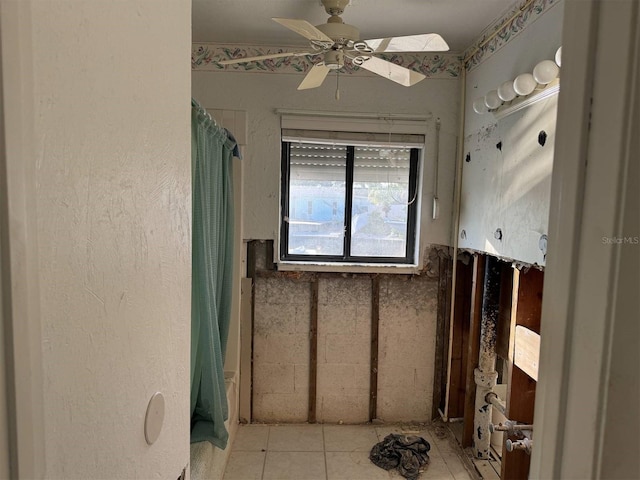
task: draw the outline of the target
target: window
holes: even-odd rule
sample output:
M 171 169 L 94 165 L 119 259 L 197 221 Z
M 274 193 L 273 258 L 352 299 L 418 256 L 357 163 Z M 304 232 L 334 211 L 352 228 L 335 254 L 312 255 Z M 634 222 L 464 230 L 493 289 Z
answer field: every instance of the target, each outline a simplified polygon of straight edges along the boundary
M 407 144 L 388 142 L 379 142 L 322 140 L 322 134 L 290 136 L 283 131 L 282 151 L 281 228 L 280 259 L 287 261 L 311 261 L 360 263 L 415 264 L 416 227 L 418 204 L 418 178 L 421 143 Z

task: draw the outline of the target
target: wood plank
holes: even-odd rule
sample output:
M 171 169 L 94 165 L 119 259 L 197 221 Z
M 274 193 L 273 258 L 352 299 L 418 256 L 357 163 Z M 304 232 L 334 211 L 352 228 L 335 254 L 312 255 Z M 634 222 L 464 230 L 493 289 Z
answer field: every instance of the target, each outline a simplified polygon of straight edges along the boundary
M 452 259 L 450 255 L 442 253 L 439 257 L 438 296 L 438 310 L 437 315 L 435 356 L 434 369 L 436 373 L 434 377 L 432 419 L 438 418 L 438 411 L 444 412 L 446 403 L 447 368 L 446 365 L 448 350 L 451 292 L 452 270 Z
M 510 350 L 510 355 L 514 361 L 508 363 L 509 376 L 507 400 L 507 414 L 508 418 L 520 423 L 533 424 L 536 382 L 533 378 L 516 364 L 527 365 L 527 370 L 532 370 L 532 364 L 539 355 L 539 335 L 537 341 L 533 336 L 539 334 L 544 273 L 536 269 L 529 269 L 514 272 Z M 531 458 L 526 452 L 522 451 L 507 452 L 503 445 L 503 452 L 501 477 L 505 479 L 523 480 L 528 478 Z M 518 440 L 513 435 L 504 439 Z
M 518 294 L 520 287 L 520 270 L 516 268 L 513 273 L 512 296 L 511 318 L 509 330 L 509 345 L 506 359 L 509 367 L 513 363 L 515 343 L 515 334 L 516 322 L 518 307 Z M 511 376 L 511 371 L 509 370 L 508 380 Z
M 479 254 L 475 254 L 474 259 L 472 278 L 471 310 L 469 319 L 470 325 L 469 329 L 465 395 L 464 418 L 463 447 L 470 447 L 473 442 L 473 435 L 476 389 L 474 377 L 474 371 L 478 362 L 480 335 L 481 314 L 483 290 L 483 281 L 486 256 Z
M 471 297 L 473 264 L 458 260 L 456 282 L 456 288 L 451 345 L 451 359 L 449 379 L 448 418 L 458 418 L 464 416 L 464 411 L 466 384 L 466 375 L 467 365 L 462 363 L 463 358 L 467 358 L 468 354 L 462 353 L 468 349 L 464 341 L 468 336 L 471 305 Z
M 519 423 L 528 424 L 534 424 L 534 408 L 535 400 L 536 382 L 514 364 L 511 369 L 511 380 L 509 384 L 509 397 L 507 405 L 507 413 L 508 418 Z M 511 452 L 506 452 L 506 446 L 503 450 L 501 478 L 505 479 L 514 480 L 524 480 L 528 479 L 530 464 L 530 455 L 523 451 L 519 450 Z M 516 436 L 511 436 L 505 435 L 505 439 L 517 440 Z
M 537 381 L 538 377 L 538 372 L 540 348 L 540 335 L 521 325 L 517 325 L 515 331 L 514 360 L 515 365 L 525 372 L 533 379 Z
M 476 469 L 482 478 L 484 480 L 500 480 L 500 476 L 497 474 L 496 470 L 492 465 L 497 462 L 486 460 L 482 460 L 474 459 L 473 462 Z
M 506 262 L 502 264 L 502 270 L 500 290 L 499 310 L 497 330 L 496 347 L 496 354 L 503 359 L 509 359 L 509 353 L 512 318 L 512 305 L 514 274 L 515 270 L 510 264 Z
M 530 270 L 520 272 L 516 320 L 516 324 L 524 326 L 537 333 L 540 333 L 540 327 L 542 304 L 542 299 L 544 280 L 544 272 L 533 268 L 528 269 Z
M 370 363 L 370 389 L 369 416 L 370 422 L 377 418 L 377 404 L 378 382 L 378 367 L 379 345 L 379 317 L 380 277 L 377 275 L 372 278 L 372 291 L 371 338 Z
M 317 402 L 316 398 L 317 392 L 317 379 L 318 337 L 318 279 L 316 278 L 310 283 L 311 289 L 310 337 L 310 350 L 309 373 L 309 400 L 308 423 L 316 423 L 317 419 Z

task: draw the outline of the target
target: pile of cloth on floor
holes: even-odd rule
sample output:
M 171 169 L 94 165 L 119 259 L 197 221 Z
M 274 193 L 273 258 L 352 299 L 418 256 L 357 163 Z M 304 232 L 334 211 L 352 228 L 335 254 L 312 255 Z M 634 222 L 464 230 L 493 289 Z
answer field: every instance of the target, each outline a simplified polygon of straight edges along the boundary
M 430 449 L 430 445 L 424 438 L 417 436 L 411 436 L 396 434 L 389 434 L 380 442 L 373 446 L 369 456 L 370 460 L 377 466 L 386 470 L 390 470 L 397 469 L 401 476 L 409 480 L 417 480 L 424 468 L 429 462 L 429 458 L 428 453 Z

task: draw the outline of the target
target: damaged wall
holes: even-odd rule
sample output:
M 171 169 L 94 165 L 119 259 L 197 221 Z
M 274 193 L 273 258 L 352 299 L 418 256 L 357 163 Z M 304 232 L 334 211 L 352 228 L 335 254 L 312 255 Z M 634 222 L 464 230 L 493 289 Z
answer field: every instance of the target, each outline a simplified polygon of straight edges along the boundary
M 425 258 L 430 244 L 450 245 L 459 103 L 461 82 L 458 76 L 442 73 L 436 78 L 429 78 L 409 89 L 366 73 L 340 76 L 341 100 L 335 100 L 335 75 L 329 76 L 321 88 L 303 91 L 295 90 L 303 74 L 247 71 L 203 71 L 196 68 L 192 73 L 192 94 L 204 107 L 245 111 L 248 124 L 247 144 L 243 151 L 244 183 L 244 238 L 277 241 L 279 226 L 280 148 L 280 118 L 275 109 L 397 113 L 428 116 L 424 157 L 420 255 Z M 306 276 L 297 278 L 288 275 L 254 276 L 253 377 L 253 420 L 258 421 L 306 422 L 309 414 L 311 308 L 312 278 L 317 278 L 317 337 L 315 413 L 318 422 L 362 423 L 370 420 L 370 384 L 372 293 L 372 275 Z M 378 415 L 385 420 L 427 420 L 431 419 L 435 348 L 437 280 L 422 275 L 409 278 L 380 277 L 379 317 L 380 353 Z M 437 117 L 441 120 L 439 167 L 438 171 L 440 207 L 438 220 L 431 219 Z M 257 259 L 257 263 L 268 269 L 266 259 Z
M 254 280 L 253 420 L 260 422 L 304 422 L 308 421 L 310 377 L 310 349 L 313 282 L 318 281 L 317 320 L 317 388 L 315 398 L 316 421 L 321 422 L 365 423 L 370 419 L 370 386 L 373 310 L 374 302 L 372 275 L 297 274 L 259 271 Z M 377 397 L 377 417 L 385 421 L 431 421 L 434 373 L 438 283 L 436 270 L 418 276 L 379 275 L 379 293 L 377 307 L 379 313 Z
M 542 11 L 533 10 L 513 27 L 506 37 L 509 43 L 503 43 L 494 53 L 486 52 L 478 64 L 473 63 L 467 71 L 463 170 L 460 227 L 457 233 L 461 247 L 475 250 L 532 264 L 545 265 L 545 256 L 539 245 L 541 235 L 547 234 L 557 99 L 556 95 L 499 120 L 491 113 L 479 115 L 472 110 L 473 101 L 522 73 L 531 72 L 537 63 L 546 59 L 553 59 L 557 49 L 561 44 L 563 2 L 559 0 L 536 1 L 534 6 Z
M 381 281 L 380 302 L 380 344 L 378 416 L 385 421 L 431 420 L 435 354 L 435 343 L 437 312 L 438 284 L 437 277 L 422 276 L 387 276 Z

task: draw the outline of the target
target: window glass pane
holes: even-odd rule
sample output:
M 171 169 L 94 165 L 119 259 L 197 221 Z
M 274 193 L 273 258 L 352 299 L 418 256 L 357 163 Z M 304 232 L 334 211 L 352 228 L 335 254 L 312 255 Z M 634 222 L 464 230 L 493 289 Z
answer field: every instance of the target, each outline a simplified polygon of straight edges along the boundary
M 378 257 L 405 257 L 406 253 L 408 206 L 409 202 L 416 199 L 408 199 L 410 170 L 410 148 L 356 147 L 355 152 L 353 194 L 351 254 L 355 256 Z
M 346 171 L 347 147 L 308 143 L 291 143 L 290 148 L 289 222 L 288 253 L 294 255 L 343 255 Z

